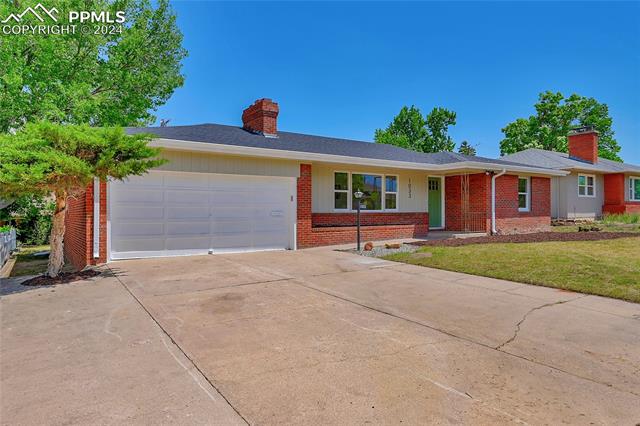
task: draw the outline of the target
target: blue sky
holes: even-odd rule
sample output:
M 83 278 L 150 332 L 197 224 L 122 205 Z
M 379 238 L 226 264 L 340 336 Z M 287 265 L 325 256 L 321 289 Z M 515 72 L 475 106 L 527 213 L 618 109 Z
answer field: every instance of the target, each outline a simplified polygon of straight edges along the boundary
M 426 113 L 437 105 L 457 111 L 458 123 L 449 131 L 457 142 L 466 139 L 476 146 L 480 156 L 498 156 L 502 127 L 516 118 L 531 116 L 539 91 L 550 90 L 593 97 L 609 106 L 624 161 L 640 164 L 640 3 L 553 2 L 427 2 L 393 3 L 371 2 L 338 3 L 284 2 L 233 3 L 198 1 L 173 1 L 189 56 L 184 63 L 186 82 L 158 112 L 159 118 L 172 118 L 171 125 L 211 122 L 240 126 L 242 109 L 263 96 L 280 103 L 279 130 L 372 141 L 375 128 L 384 128 L 403 105 L 416 105 Z

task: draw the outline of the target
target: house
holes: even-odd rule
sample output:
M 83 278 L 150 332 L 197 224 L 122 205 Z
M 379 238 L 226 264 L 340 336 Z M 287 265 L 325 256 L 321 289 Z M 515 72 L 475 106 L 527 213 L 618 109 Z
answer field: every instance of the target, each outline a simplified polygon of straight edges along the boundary
M 285 132 L 277 129 L 278 104 L 268 99 L 260 99 L 243 111 L 241 127 L 212 124 L 185 126 L 127 129 L 132 134 L 149 131 L 157 136 L 150 144 L 163 148 L 162 156 L 170 161 L 141 177 L 131 177 L 125 181 L 95 182 L 82 197 L 69 200 L 66 222 L 65 250 L 67 258 L 77 267 L 118 259 L 274 249 L 292 249 L 355 242 L 356 202 L 352 194 L 359 189 L 363 192 L 361 221 L 363 240 L 379 240 L 425 236 L 432 229 L 510 233 L 544 229 L 550 225 L 550 202 L 551 178 L 566 175 L 564 171 L 448 152 L 423 154 L 388 145 Z
M 568 136 L 568 153 L 564 153 L 534 149 L 528 149 L 514 154 L 503 156 L 503 160 L 512 161 L 533 166 L 563 170 L 569 173 L 565 176 L 556 176 L 551 179 L 551 214 L 553 218 L 566 219 L 594 219 L 608 213 L 640 212 L 640 166 L 618 162 L 598 157 L 598 133 L 590 128 L 584 127 L 573 131 Z

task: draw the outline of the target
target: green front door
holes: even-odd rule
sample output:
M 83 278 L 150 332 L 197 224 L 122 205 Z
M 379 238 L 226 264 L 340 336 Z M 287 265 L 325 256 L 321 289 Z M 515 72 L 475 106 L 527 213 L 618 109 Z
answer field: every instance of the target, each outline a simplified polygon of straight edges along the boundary
M 442 227 L 442 191 L 441 178 L 428 178 L 428 201 L 429 223 L 429 228 L 435 228 Z

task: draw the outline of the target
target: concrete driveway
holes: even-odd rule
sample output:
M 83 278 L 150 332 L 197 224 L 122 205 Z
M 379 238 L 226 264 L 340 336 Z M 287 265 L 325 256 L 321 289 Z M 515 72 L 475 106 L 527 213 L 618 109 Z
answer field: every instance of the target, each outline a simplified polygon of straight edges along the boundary
M 291 424 L 558 423 L 635 424 L 640 422 L 640 305 L 569 292 L 383 261 L 324 249 L 123 261 L 109 264 L 115 276 L 58 288 L 55 295 L 44 289 L 3 298 L 3 422 L 28 423 L 41 406 L 22 400 L 35 392 L 37 403 L 46 406 L 48 418 L 70 423 L 91 419 L 98 423 L 208 423 Z M 54 390 L 74 389 L 70 411 Z M 76 341 L 60 355 L 55 345 L 66 347 L 70 338 Z M 76 305 L 65 321 L 64 304 Z M 104 393 L 112 396 L 97 403 Z

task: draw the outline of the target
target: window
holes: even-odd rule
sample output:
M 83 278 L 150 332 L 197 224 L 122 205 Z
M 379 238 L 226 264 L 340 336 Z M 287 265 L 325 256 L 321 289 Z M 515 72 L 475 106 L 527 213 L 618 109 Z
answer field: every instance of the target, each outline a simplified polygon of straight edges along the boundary
M 595 197 L 595 175 L 578 174 L 578 197 Z
M 336 172 L 334 175 L 334 209 L 339 210 L 348 210 L 349 188 L 349 174 L 345 172 Z
M 357 201 L 353 195 L 358 189 L 365 194 L 360 201 L 360 208 L 363 210 L 382 210 L 382 182 L 383 180 L 381 175 L 352 174 L 352 208 L 353 210 L 357 209 Z
M 398 181 L 397 176 L 385 176 L 385 199 L 384 208 L 387 210 L 397 210 L 397 183 Z
M 520 177 L 518 180 L 518 207 L 519 211 L 529 211 L 530 199 L 530 181 L 528 177 Z
M 361 201 L 361 210 L 381 211 L 384 210 L 398 210 L 398 176 L 392 175 L 382 175 L 344 172 L 334 172 L 334 210 L 357 210 L 357 202 L 353 194 L 358 190 L 362 191 L 364 195 Z
M 629 182 L 629 200 L 632 201 L 640 201 L 640 177 L 630 177 Z

